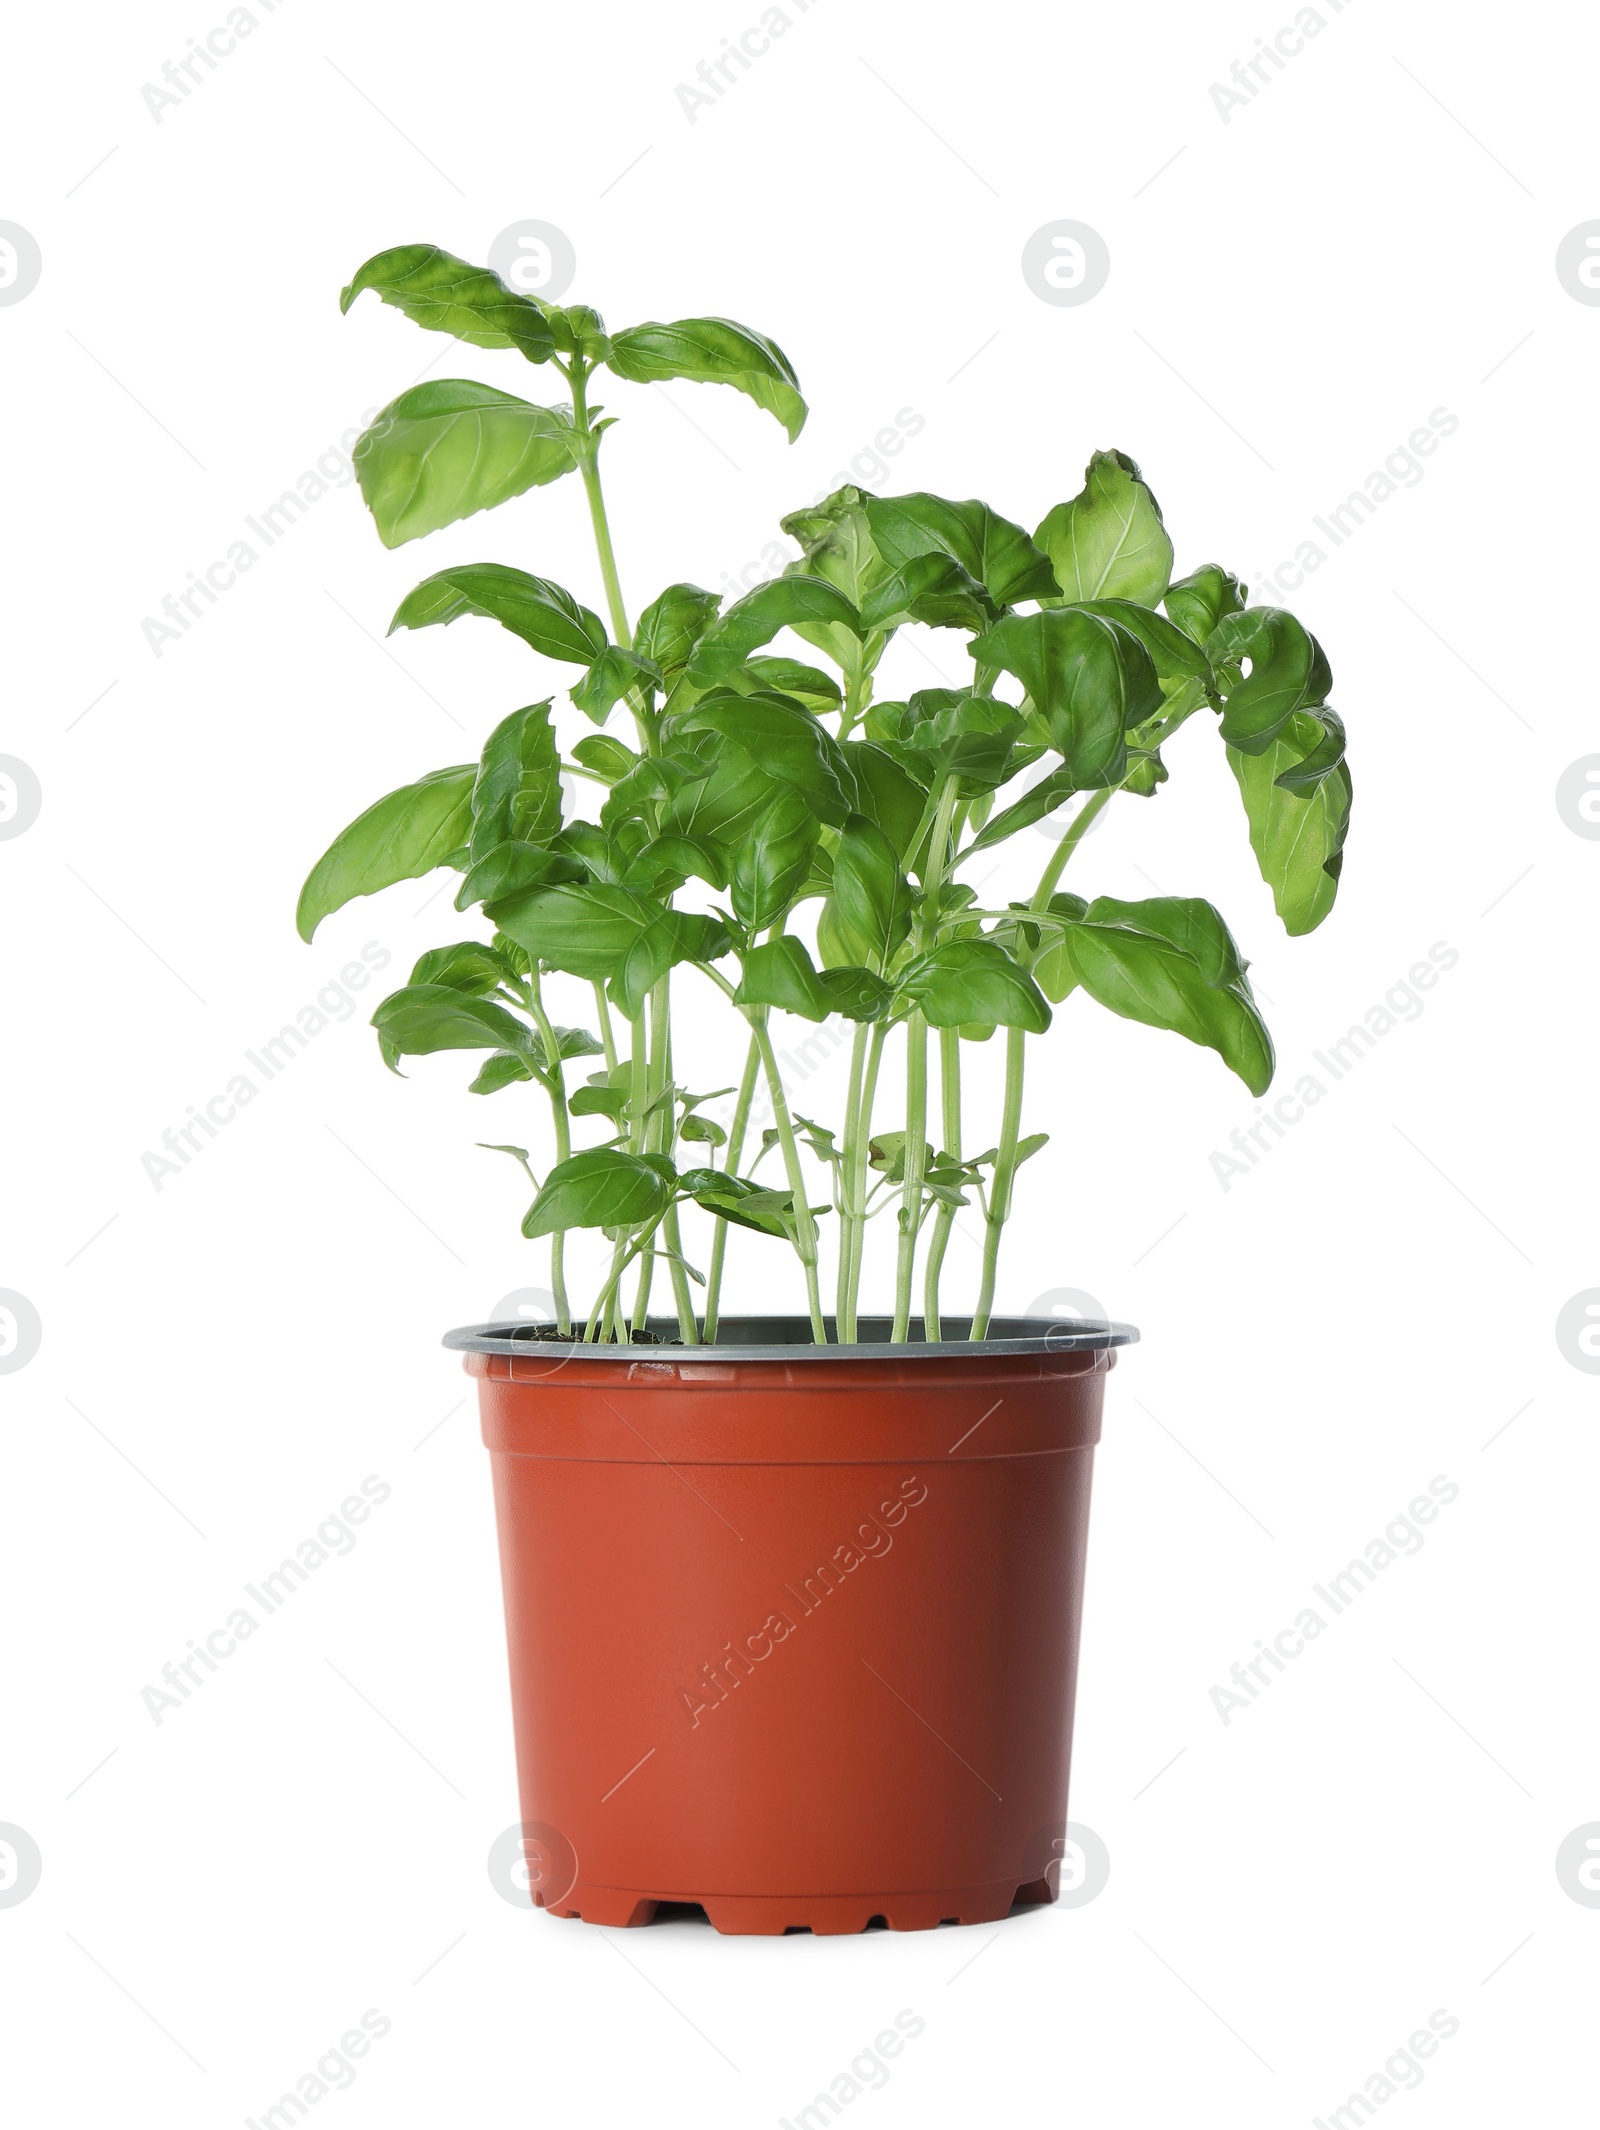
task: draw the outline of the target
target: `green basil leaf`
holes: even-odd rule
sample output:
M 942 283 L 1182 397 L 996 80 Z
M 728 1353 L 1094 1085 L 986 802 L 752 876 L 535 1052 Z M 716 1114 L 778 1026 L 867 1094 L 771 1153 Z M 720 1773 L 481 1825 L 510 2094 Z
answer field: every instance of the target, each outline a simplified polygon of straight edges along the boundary
M 726 1144 L 727 1132 L 712 1119 L 692 1114 L 685 1117 L 679 1127 L 679 1137 L 685 1142 L 706 1144 L 714 1148 Z
M 733 1002 L 740 1005 L 773 1006 L 817 1022 L 827 1019 L 830 1008 L 819 976 L 802 941 L 786 933 L 753 947 L 743 958 L 743 974 Z
M 613 787 L 637 767 L 641 758 L 637 753 L 610 735 L 596 734 L 584 738 L 572 747 L 573 757 L 580 765 Z
M 889 572 L 872 538 L 866 511 L 867 496 L 859 487 L 846 484 L 813 507 L 792 513 L 781 519 L 781 529 L 803 547 L 805 561 L 794 568 L 828 580 L 855 605 Z
M 631 691 L 657 689 L 664 687 L 664 676 L 653 662 L 628 649 L 609 645 L 590 666 L 583 679 L 569 690 L 573 704 L 597 724 L 605 722 L 616 702 Z
M 1247 587 L 1218 564 L 1206 564 L 1168 587 L 1163 599 L 1168 614 L 1177 625 L 1198 644 L 1204 645 L 1224 617 L 1244 609 L 1247 597 Z
M 914 693 L 907 707 L 910 716 L 902 722 L 903 744 L 930 767 L 936 777 L 956 776 L 961 798 L 997 788 L 1015 772 L 1013 748 L 1024 727 L 1021 715 L 1011 706 L 971 690 L 934 689 Z
M 869 952 L 882 962 L 908 937 L 912 921 L 909 885 L 901 871 L 895 849 L 881 829 L 859 812 L 847 817 L 833 856 L 831 903 L 851 937 L 865 942 Z
M 418 325 L 485 348 L 515 348 L 533 363 L 543 363 L 555 351 L 556 337 L 541 305 L 511 289 L 488 269 L 476 267 L 430 244 L 411 244 L 385 250 L 366 261 L 339 297 L 343 315 L 363 291 L 371 289 Z
M 1297 711 L 1322 707 L 1331 686 L 1331 673 L 1318 641 L 1286 609 L 1255 608 L 1224 617 L 1207 645 L 1226 693 L 1220 729 L 1225 742 L 1247 754 L 1264 754 Z M 1251 664 L 1248 676 L 1241 671 L 1245 659 Z
M 801 793 L 787 787 L 757 819 L 747 836 L 734 851 L 730 871 L 731 899 L 736 916 L 752 932 L 774 924 L 788 909 L 808 875 L 820 833 L 819 821 Z
M 746 1179 L 708 1168 L 683 1171 L 679 1184 L 703 1209 L 727 1221 L 779 1239 L 794 1239 L 793 1192 L 766 1189 Z
M 561 477 L 574 467 L 571 420 L 560 411 L 536 406 L 492 388 L 464 380 L 440 380 L 413 387 L 387 406 L 354 447 L 353 462 L 360 487 L 386 547 L 393 548 Z
M 1062 601 L 1077 602 L 1105 598 L 1127 598 L 1151 607 L 1168 590 L 1174 551 L 1158 505 L 1133 459 L 1114 449 L 1095 453 L 1086 471 L 1085 486 L 1077 497 L 1050 510 L 1034 536 L 1051 561 Z
M 907 859 L 923 818 L 928 794 L 926 788 L 914 780 L 891 753 L 871 741 L 852 742 L 847 751 L 847 761 L 854 774 L 861 810 L 884 832 L 902 862 Z
M 691 877 L 698 877 L 719 890 L 728 888 L 729 872 L 726 856 L 719 847 L 700 839 L 671 834 L 650 840 L 631 861 L 621 883 L 630 891 L 649 898 L 662 898 L 675 892 Z
M 614 885 L 546 887 L 493 904 L 486 911 L 496 926 L 536 958 L 561 971 L 591 980 L 609 978 L 621 967 L 630 948 L 659 915 L 652 905 Z
M 874 1022 L 883 1018 L 893 1005 L 893 986 L 864 966 L 830 966 L 821 972 L 819 979 L 829 1011 L 856 1022 Z
M 873 541 L 891 569 L 900 569 L 922 555 L 945 554 L 982 587 L 997 608 L 1007 607 L 1022 599 L 1054 596 L 1058 587 L 1048 558 L 1020 527 L 1001 517 L 982 501 L 955 502 L 923 492 L 887 498 L 868 496 L 864 505 Z
M 398 882 L 422 876 L 451 860 L 466 842 L 471 829 L 471 795 L 478 768 L 471 764 L 439 770 L 382 798 L 344 829 L 314 866 L 302 889 L 297 909 L 297 928 L 308 943 L 323 919 L 355 897 L 371 894 Z
M 1050 1026 L 1051 1010 L 1029 972 L 996 941 L 984 939 L 950 939 L 909 965 L 899 977 L 899 999 L 919 1007 L 931 1027 L 958 1027 L 970 1023 L 992 1023 L 1041 1033 Z
M 798 574 L 773 578 L 742 597 L 706 629 L 694 650 L 688 670 L 691 681 L 707 688 L 744 663 L 749 654 L 772 640 L 781 629 L 803 623 L 837 625 L 861 634 L 861 620 L 854 605 L 844 594 L 824 579 Z
M 468 1091 L 479 1095 L 494 1093 L 515 1082 L 534 1079 L 535 1075 L 527 1060 L 507 1051 L 498 1051 L 487 1059 L 469 1086 Z
M 545 843 L 558 832 L 563 818 L 559 755 L 551 721 L 549 700 L 512 713 L 495 728 L 485 745 L 472 795 L 473 822 L 469 847 L 474 863 L 505 842 Z
M 672 1201 L 675 1185 L 663 1171 L 667 1164 L 613 1148 L 595 1148 L 574 1156 L 551 1169 L 521 1226 L 528 1239 L 581 1227 L 632 1228 L 660 1218 Z
M 385 999 L 371 1018 L 390 1068 L 396 1056 L 462 1049 L 509 1050 L 534 1062 L 531 1031 L 502 1006 L 488 999 L 473 997 L 446 984 L 426 983 L 402 988 Z
M 1080 602 L 1080 610 L 1109 618 L 1139 640 L 1150 656 L 1159 680 L 1164 684 L 1195 680 L 1208 693 L 1215 690 L 1215 676 L 1203 649 L 1173 622 L 1148 607 L 1127 599 L 1110 598 Z
M 546 845 L 511 840 L 495 846 L 468 867 L 456 897 L 455 907 L 463 912 L 477 904 L 494 903 L 531 892 L 534 888 L 586 881 L 589 875 L 585 866 L 571 855 Z
M 477 942 L 464 942 L 425 952 L 416 962 L 407 981 L 407 988 L 423 985 L 443 985 L 477 997 L 491 997 L 502 984 L 517 980 L 517 972 L 508 958 L 493 947 Z
M 806 711 L 782 696 L 763 694 L 742 697 L 724 690 L 706 695 L 676 722 L 679 733 L 712 732 L 733 743 L 765 777 L 799 791 L 821 819 L 837 827 L 854 808 L 857 796 L 846 750 Z M 688 832 L 706 833 L 674 820 L 672 825 Z
M 741 693 L 775 692 L 797 701 L 812 714 L 827 714 L 840 710 L 842 699 L 839 685 L 819 669 L 790 658 L 777 656 L 753 656 L 743 665 L 726 674 L 720 684 Z
M 967 848 L 966 856 L 991 847 L 1054 812 L 1082 787 L 1071 769 L 1064 767 L 1047 775 L 1019 800 L 991 818 Z
M 388 632 L 449 624 L 466 615 L 490 618 L 548 658 L 587 665 L 604 650 L 607 638 L 601 620 L 558 584 L 497 563 L 450 567 L 422 581 L 407 596 L 394 615 Z
M 929 626 L 981 630 L 991 625 L 999 611 L 981 583 L 949 555 L 932 552 L 914 557 L 875 584 L 861 602 L 862 624 L 873 629 L 892 628 L 910 620 Z
M 1064 946 L 1083 988 L 1097 1001 L 1123 1017 L 1180 1034 L 1190 1041 L 1214 1049 L 1255 1095 L 1264 1093 L 1274 1074 L 1272 1041 L 1253 999 L 1226 922 L 1208 903 L 1191 898 L 1158 898 L 1131 904 L 1101 897 L 1088 905 L 1081 920 L 1065 922 Z
M 1297 937 L 1315 929 L 1331 911 L 1337 891 L 1351 810 L 1352 784 L 1343 756 L 1344 732 L 1336 713 L 1326 709 L 1296 712 L 1264 753 L 1250 755 L 1230 746 L 1226 753 L 1244 801 L 1252 845 L 1262 876 L 1271 888 L 1277 912 L 1288 933 Z
M 568 1099 L 568 1110 L 574 1116 L 603 1115 L 615 1122 L 621 1122 L 629 1100 L 631 1067 L 618 1068 L 622 1076 L 614 1082 L 608 1073 L 594 1075 Z
M 1053 744 L 1084 790 L 1117 784 L 1126 768 L 1126 730 L 1157 713 L 1162 700 L 1154 666 L 1144 645 L 1114 621 L 1071 607 L 1006 618 L 968 647 L 979 664 L 997 666 L 1019 678 L 1047 724 Z
M 666 676 L 685 668 L 697 644 L 720 608 L 720 595 L 688 583 L 672 584 L 642 612 L 634 632 L 633 649 L 641 656 L 651 660 Z
M 613 335 L 606 363 L 616 374 L 635 382 L 651 382 L 679 378 L 694 382 L 727 384 L 743 392 L 780 422 L 792 443 L 805 423 L 807 411 L 793 367 L 774 341 L 723 318 L 695 318 L 668 323 L 648 322 Z

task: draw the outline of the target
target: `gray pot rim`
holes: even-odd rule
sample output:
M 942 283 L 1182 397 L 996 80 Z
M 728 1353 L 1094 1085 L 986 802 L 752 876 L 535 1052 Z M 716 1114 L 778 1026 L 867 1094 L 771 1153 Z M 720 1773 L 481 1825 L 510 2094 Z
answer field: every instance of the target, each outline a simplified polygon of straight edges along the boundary
M 857 1330 L 866 1336 L 851 1344 L 813 1344 L 808 1318 L 793 1316 L 733 1316 L 722 1319 L 715 1344 L 692 1347 L 678 1343 L 675 1318 L 649 1317 L 645 1329 L 657 1336 L 652 1343 L 609 1345 L 539 1339 L 529 1335 L 542 1327 L 529 1324 L 492 1323 L 454 1328 L 443 1335 L 442 1344 L 451 1350 L 507 1356 L 575 1357 L 630 1365 L 653 1356 L 785 1363 L 891 1359 L 901 1362 L 984 1359 L 1070 1351 L 1102 1351 L 1139 1342 L 1138 1328 L 1118 1321 L 996 1316 L 991 1319 L 990 1336 L 976 1342 L 961 1336 L 971 1318 L 943 1318 L 942 1329 L 955 1334 L 930 1343 L 921 1337 L 922 1319 L 911 1319 L 911 1339 L 899 1346 L 890 1342 L 890 1317 L 859 1317 Z M 831 1332 L 836 1327 L 831 1317 L 824 1320 Z

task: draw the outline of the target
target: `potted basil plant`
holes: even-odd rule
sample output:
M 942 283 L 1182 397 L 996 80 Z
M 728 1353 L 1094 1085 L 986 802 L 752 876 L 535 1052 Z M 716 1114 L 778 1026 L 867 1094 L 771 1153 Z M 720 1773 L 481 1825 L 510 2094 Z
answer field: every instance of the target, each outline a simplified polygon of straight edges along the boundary
M 1160 508 L 1132 458 L 1106 450 L 1031 534 L 982 502 L 843 489 L 781 521 L 798 552 L 783 573 L 730 603 L 690 582 L 667 584 L 630 620 L 602 492 L 600 378 L 728 384 L 797 435 L 807 415 L 793 367 L 772 340 L 720 317 L 609 329 L 589 306 L 543 304 L 434 246 L 404 245 L 368 260 L 341 299 L 371 291 L 421 326 L 554 372 L 565 398 L 546 406 L 464 378 L 416 384 L 387 406 L 355 447 L 360 490 L 390 548 L 571 475 L 585 488 L 604 616 L 557 580 L 496 561 L 444 568 L 404 597 L 394 629 L 487 618 L 572 672 L 563 706 L 546 697 L 495 722 L 478 760 L 439 768 L 385 795 L 331 842 L 300 895 L 303 938 L 351 899 L 447 867 L 485 934 L 428 951 L 373 1017 L 384 1062 L 449 1050 L 478 1054 L 471 1092 L 548 1122 L 541 1154 L 507 1143 L 532 1190 L 521 1232 L 547 1244 L 555 1323 L 478 1325 L 448 1336 L 478 1380 L 501 1534 L 526 1854 L 537 1904 L 602 1923 L 644 1922 L 662 1902 L 696 1902 L 726 1931 L 853 1930 L 981 1920 L 1056 1894 L 1062 1845 L 1092 1451 L 1105 1375 L 1128 1327 L 995 1316 L 998 1258 L 1020 1168 L 1046 1141 L 1023 1130 L 1027 1045 L 1073 995 L 1211 1050 L 1258 1096 L 1271 1082 L 1274 1051 L 1227 923 L 1199 897 L 1090 898 L 1062 884 L 1088 829 L 1116 798 L 1149 804 L 1167 780 L 1166 742 L 1195 719 L 1224 747 L 1256 858 L 1290 934 L 1318 926 L 1334 903 L 1352 794 L 1327 660 L 1311 634 L 1213 563 L 1178 578 Z M 844 1109 L 824 1122 L 795 1114 L 772 1035 L 775 1013 L 849 1030 Z M 880 701 L 874 677 L 895 632 L 918 626 L 964 638 L 971 682 Z M 721 1122 L 679 1076 L 673 1012 L 724 1013 L 739 1075 Z M 1000 844 L 1073 807 L 1028 898 L 990 907 L 969 877 Z M 727 1318 L 720 1300 L 729 1246 L 790 1277 L 800 1314 Z M 978 1291 L 951 1306 L 943 1274 L 954 1219 L 970 1207 L 983 1227 Z M 963 1060 L 990 1040 L 1005 1051 L 1000 1114 L 976 1124 L 964 1099 Z M 860 1313 L 870 1228 L 893 1254 L 893 1313 Z M 575 1296 L 568 1240 L 589 1235 L 590 1277 Z

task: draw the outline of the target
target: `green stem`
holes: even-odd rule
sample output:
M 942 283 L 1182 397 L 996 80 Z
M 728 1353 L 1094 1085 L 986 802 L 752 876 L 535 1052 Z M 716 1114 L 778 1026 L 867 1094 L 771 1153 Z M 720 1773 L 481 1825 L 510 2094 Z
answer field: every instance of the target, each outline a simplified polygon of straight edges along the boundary
M 840 1343 L 855 1342 L 854 1312 L 852 1305 L 851 1268 L 855 1252 L 858 1214 L 852 1194 L 856 1146 L 860 1128 L 860 1106 L 869 1030 L 867 1022 L 856 1024 L 852 1047 L 843 1136 L 839 1201 L 840 1235 L 836 1289 L 836 1323 Z
M 579 441 L 578 462 L 584 486 L 613 632 L 618 643 L 626 647 L 632 642 L 601 484 L 598 460 L 599 440 L 590 429 L 586 393 L 586 371 L 581 357 L 574 357 L 570 378 L 575 432 Z
M 723 1166 L 725 1174 L 736 1174 L 742 1160 L 744 1143 L 760 1062 L 760 1046 L 752 1032 L 731 1122 Z M 706 1344 L 716 1340 L 720 1318 L 720 1296 L 729 1225 L 726 1221 L 716 1217 L 708 1279 L 704 1332 Z
M 609 1005 L 603 979 L 591 980 L 598 1013 L 600 1034 L 608 1072 L 616 1070 L 618 1056 Z
M 898 1344 L 908 1336 L 916 1250 L 922 1222 L 926 1148 L 927 1022 L 920 1010 L 912 1010 L 907 1019 L 907 1086 L 903 1197 L 897 1255 L 895 1316 L 891 1338 Z M 938 788 L 926 859 L 922 868 L 923 899 L 914 940 L 914 952 L 925 953 L 938 936 L 940 897 L 950 860 L 951 827 L 957 803 L 958 780 L 950 775 Z
M 958 1029 L 946 1028 L 939 1031 L 942 1103 L 942 1134 L 945 1154 L 957 1160 L 961 1159 L 960 1038 Z M 938 1205 L 925 1271 L 924 1298 L 924 1339 L 937 1342 L 942 1336 L 939 1293 L 942 1268 L 955 1213 L 954 1205 L 942 1202 Z
M 927 1023 L 920 1010 L 913 1009 L 906 1022 L 907 1060 L 906 1126 L 903 1152 L 904 1180 L 897 1254 L 895 1314 L 891 1336 L 893 1343 L 903 1343 L 908 1335 L 915 1254 L 921 1218 L 922 1188 L 926 1147 Z
M 1006 1071 L 1001 1133 L 986 1220 L 980 1291 L 970 1333 L 971 1340 L 982 1340 L 987 1334 L 994 1298 L 999 1247 L 1003 1228 L 1010 1211 L 1022 1106 L 1026 1031 L 1014 1027 L 1007 1030 Z
M 809 1204 L 799 1150 L 767 1024 L 767 1007 L 745 1008 L 756 1039 L 767 1081 L 793 1202 L 795 1227 L 795 1247 L 805 1273 L 810 1319 L 815 1344 L 828 1342 L 821 1304 L 817 1262 L 817 1232 Z
M 550 1098 L 552 1107 L 557 1162 L 567 1161 L 571 1151 L 568 1112 L 559 1042 L 543 1004 L 536 959 L 529 964 L 528 1004 L 541 1038 L 551 1079 Z M 564 1258 L 565 1232 L 558 1230 L 551 1236 L 551 1274 L 558 1329 L 563 1335 L 570 1335 L 571 1325 L 569 1301 L 565 1281 Z
M 1050 898 L 1068 862 L 1093 823 L 1120 787 L 1112 786 L 1095 792 L 1075 818 L 1044 870 L 1030 904 L 1033 910 L 1042 912 L 1048 908 Z
M 651 1000 L 652 1032 L 657 1055 L 653 1062 L 652 1100 L 658 1102 L 651 1121 L 654 1150 L 676 1160 L 677 1110 L 673 1086 L 671 1026 L 670 976 L 664 976 L 653 989 Z M 688 1346 L 700 1342 L 686 1264 L 683 1254 L 677 1202 L 669 1206 L 663 1224 L 680 1339 Z
M 1001 1236 L 1011 1209 L 1023 1096 L 1025 1031 L 1013 1027 L 1007 1031 L 1006 1078 L 1001 1132 L 987 1212 L 980 1291 L 970 1335 L 975 1341 L 986 1336 L 992 1311 Z M 1029 906 L 1034 912 L 1043 913 L 1070 858 L 1098 816 L 1120 787 L 1112 786 L 1096 792 L 1079 813 L 1044 870 Z
M 876 1089 L 888 1028 L 882 1021 L 871 1028 L 848 1186 L 855 1215 L 848 1297 L 850 1338 L 853 1342 L 858 1336 L 859 1289 L 864 1265 L 868 1189 L 867 1178 Z

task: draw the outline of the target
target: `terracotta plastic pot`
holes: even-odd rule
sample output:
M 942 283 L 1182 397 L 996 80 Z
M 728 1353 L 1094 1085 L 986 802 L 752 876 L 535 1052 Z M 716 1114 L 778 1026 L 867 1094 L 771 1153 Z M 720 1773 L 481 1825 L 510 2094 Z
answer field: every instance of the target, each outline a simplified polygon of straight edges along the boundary
M 1054 1899 L 1064 1827 L 1093 1452 L 1112 1348 L 1138 1337 L 1131 1327 L 997 1319 L 986 1341 L 888 1348 L 886 1324 L 862 1324 L 863 1345 L 815 1347 L 803 1320 L 728 1320 L 716 1346 L 581 1347 L 534 1340 L 527 1326 L 477 1326 L 447 1335 L 479 1383 L 482 1431 L 493 1460 L 524 1836 L 535 1902 L 559 1914 L 611 1925 L 646 1923 L 661 1903 L 697 1903 L 721 1932 L 838 1932 L 995 1920 L 1020 1900 Z

